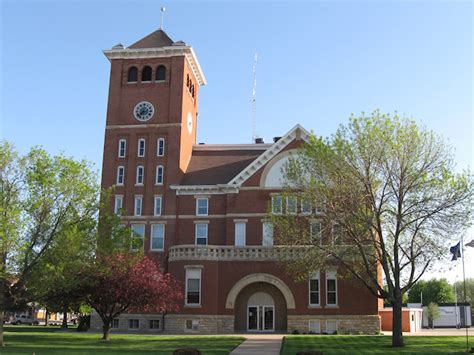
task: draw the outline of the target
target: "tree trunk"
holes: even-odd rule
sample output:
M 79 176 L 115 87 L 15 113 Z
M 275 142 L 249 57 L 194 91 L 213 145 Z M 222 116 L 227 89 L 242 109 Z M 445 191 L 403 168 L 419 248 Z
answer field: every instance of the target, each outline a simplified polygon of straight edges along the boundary
M 107 342 L 110 338 L 110 325 L 108 324 L 104 324 L 102 328 L 103 328 L 103 335 L 102 340 L 107 340 Z
M 48 308 L 46 308 L 45 313 L 45 322 L 44 326 L 48 326 L 49 324 L 49 312 Z
M 68 329 L 68 325 L 67 323 L 68 317 L 67 313 L 68 309 L 66 306 L 63 311 L 63 318 L 62 325 L 62 329 Z
M 4 341 L 4 319 L 5 313 L 4 309 L 0 309 L 0 347 L 4 347 L 5 346 Z
M 392 322 L 392 347 L 403 347 L 404 345 L 403 335 L 402 328 L 402 301 L 400 296 L 400 298 L 392 302 L 393 315 Z

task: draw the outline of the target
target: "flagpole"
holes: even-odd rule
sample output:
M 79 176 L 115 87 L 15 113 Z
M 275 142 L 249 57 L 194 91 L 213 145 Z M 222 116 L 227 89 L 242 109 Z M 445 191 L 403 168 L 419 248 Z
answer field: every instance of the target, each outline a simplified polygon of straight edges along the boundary
M 467 311 L 466 313 L 467 307 L 466 308 L 467 298 L 465 273 L 464 252 L 463 233 L 462 235 L 461 233 L 461 255 L 462 259 L 463 273 L 464 303 L 465 303 L 464 308 L 465 330 L 466 328 L 466 352 L 469 352 L 469 340 L 468 336 L 467 315 Z

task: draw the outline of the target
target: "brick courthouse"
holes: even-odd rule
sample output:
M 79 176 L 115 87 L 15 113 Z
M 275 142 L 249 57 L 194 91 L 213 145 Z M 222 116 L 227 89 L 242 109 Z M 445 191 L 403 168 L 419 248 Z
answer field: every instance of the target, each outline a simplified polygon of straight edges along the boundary
M 101 185 L 105 188 L 115 185 L 112 208 L 122 215 L 122 221 L 133 230 L 132 245 L 159 261 L 163 269 L 182 282 L 185 299 L 180 313 L 163 316 L 156 314 L 124 314 L 114 321 L 113 327 L 125 331 L 192 333 L 269 332 L 356 332 L 379 332 L 378 300 L 364 288 L 350 280 L 338 278 L 336 269 L 309 275 L 307 282 L 296 282 L 285 273 L 277 261 L 282 250 L 273 246 L 273 229 L 268 217 L 269 206 L 275 213 L 306 214 L 314 218 L 311 226 L 316 237 L 321 229 L 315 208 L 295 198 L 284 201 L 279 194 L 281 190 L 281 169 L 288 157 L 309 135 L 299 124 L 270 144 L 257 141 L 253 144 L 196 144 L 199 90 L 206 80 L 192 47 L 180 41 L 174 42 L 160 29 L 128 47 L 118 45 L 104 52 L 111 63 L 110 82 Z M 100 319 L 93 314 L 92 327 L 101 327 Z

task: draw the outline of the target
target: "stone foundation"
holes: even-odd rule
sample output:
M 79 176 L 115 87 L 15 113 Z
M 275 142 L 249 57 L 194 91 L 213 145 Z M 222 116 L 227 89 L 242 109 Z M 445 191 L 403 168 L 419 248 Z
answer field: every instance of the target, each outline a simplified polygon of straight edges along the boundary
M 112 327 L 111 330 L 112 333 L 147 333 L 151 334 L 158 333 L 162 333 L 163 318 L 161 314 L 137 314 L 128 313 L 120 315 L 118 318 L 118 327 Z M 102 331 L 103 323 L 101 319 L 97 313 L 94 310 L 91 316 L 91 330 Z M 138 328 L 130 328 L 129 323 L 130 319 L 138 320 Z M 150 328 L 150 320 L 157 320 L 159 324 L 159 328 L 155 329 Z
M 309 325 L 310 321 L 315 321 L 317 325 L 319 320 L 320 333 L 328 333 L 326 327 L 329 323 L 333 325 L 335 321 L 338 334 L 378 334 L 380 331 L 380 317 L 377 315 L 301 315 L 288 315 L 288 332 L 291 333 L 295 331 L 302 333 L 310 333 Z

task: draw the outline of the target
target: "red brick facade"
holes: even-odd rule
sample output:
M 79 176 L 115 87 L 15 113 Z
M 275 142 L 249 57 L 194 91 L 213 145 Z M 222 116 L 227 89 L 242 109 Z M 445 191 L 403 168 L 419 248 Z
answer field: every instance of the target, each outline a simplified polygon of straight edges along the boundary
M 181 313 L 167 315 L 164 321 L 160 314 L 160 331 L 175 332 L 290 331 L 331 332 L 336 329 L 343 332 L 361 331 L 374 332 L 379 331 L 378 301 L 363 287 L 351 280 L 335 278 L 330 287 L 336 287 L 336 304 L 328 305 L 326 276 L 323 272 L 319 274 L 318 305 L 310 305 L 309 282 L 295 282 L 282 268 L 277 259 L 278 249 L 263 240 L 263 224 L 267 222 L 272 195 L 279 192 L 279 187 L 267 183 L 276 176 L 273 167 L 289 151 L 297 148 L 307 136 L 307 132 L 298 125 L 274 144 L 216 145 L 196 145 L 196 134 L 199 87 L 206 82 L 193 50 L 182 42 L 173 42 L 163 31 L 159 30 L 127 48 L 117 46 L 105 53 L 111 63 L 110 85 L 102 173 L 102 186 L 107 188 L 115 185 L 114 195 L 123 200 L 121 213 L 124 224 L 144 226 L 143 248 L 145 252 L 161 262 L 161 266 L 182 282 L 184 292 L 189 290 L 190 304 L 184 304 Z M 144 123 L 134 116 L 134 107 L 143 100 L 153 105 L 155 113 Z M 150 315 L 123 315 L 119 329 L 127 330 L 127 318 L 150 319 Z M 208 200 L 207 214 L 198 217 L 197 202 L 199 198 Z M 145 65 L 152 68 L 152 80 L 145 82 L 140 81 Z M 155 80 L 157 67 L 163 65 L 166 69 L 165 80 Z M 132 66 L 138 68 L 138 80 L 129 82 L 129 71 Z M 236 246 L 236 223 L 241 223 L 239 237 L 244 238 L 243 245 Z M 162 183 L 157 183 L 157 166 L 164 167 Z M 118 184 L 118 167 L 124 168 L 123 184 Z M 161 211 L 155 211 L 155 197 L 161 197 Z M 164 152 L 158 153 L 158 139 L 164 139 Z M 136 210 L 136 199 L 140 195 L 142 200 L 140 211 Z M 139 139 L 144 139 L 145 145 L 140 158 Z M 207 227 L 207 241 L 200 237 Z M 114 200 L 111 209 L 121 205 Z M 138 173 L 137 166 L 142 166 L 144 171 Z M 149 331 L 144 324 L 139 330 Z M 125 148 L 120 146 L 120 139 L 125 143 Z M 152 241 L 152 227 L 156 233 Z M 137 175 L 143 174 L 143 182 Z

